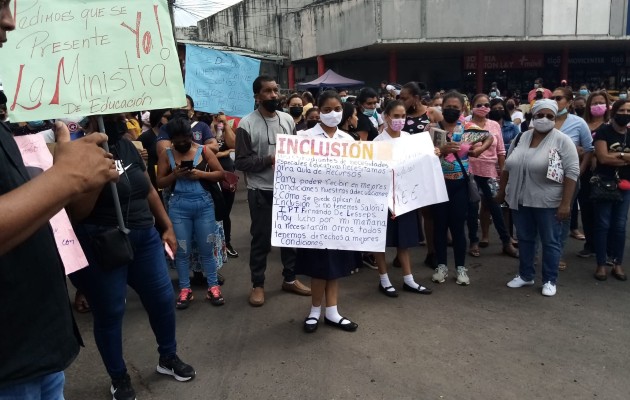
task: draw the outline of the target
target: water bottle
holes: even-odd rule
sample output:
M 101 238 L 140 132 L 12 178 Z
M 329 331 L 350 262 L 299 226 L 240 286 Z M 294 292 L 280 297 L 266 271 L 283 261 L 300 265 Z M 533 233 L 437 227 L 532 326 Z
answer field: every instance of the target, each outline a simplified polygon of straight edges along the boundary
M 464 133 L 464 129 L 462 123 L 459 121 L 458 121 L 454 131 L 452 137 L 453 142 L 461 142 L 463 133 Z

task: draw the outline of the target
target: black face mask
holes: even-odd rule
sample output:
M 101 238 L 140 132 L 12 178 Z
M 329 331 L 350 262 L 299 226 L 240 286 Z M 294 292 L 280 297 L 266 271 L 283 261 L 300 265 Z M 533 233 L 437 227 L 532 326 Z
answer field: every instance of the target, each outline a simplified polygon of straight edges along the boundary
M 442 110 L 443 117 L 446 122 L 451 124 L 456 122 L 459 118 L 461 115 L 461 111 L 456 109 L 451 108 L 447 108 Z
M 585 108 L 581 108 L 581 107 L 579 108 L 575 108 L 574 110 L 576 115 L 582 117 L 583 117 L 585 112 Z
M 613 119 L 618 125 L 623 126 L 627 126 L 630 122 L 630 114 L 616 114 Z
M 315 120 L 307 120 L 306 123 L 307 128 L 310 129 L 316 126 L 319 121 Z
M 292 117 L 296 118 L 302 115 L 303 109 L 303 107 L 301 106 L 296 106 L 294 107 L 290 107 L 289 109 L 289 113 Z
M 182 154 L 184 154 L 188 152 L 191 148 L 192 146 L 192 142 L 189 142 L 185 143 L 179 143 L 175 145 L 173 145 L 173 148 L 178 152 Z
M 272 113 L 279 110 L 280 108 L 280 100 L 276 99 L 271 99 L 269 100 L 264 100 L 261 102 L 261 106 L 267 111 L 271 113 Z
M 127 132 L 127 127 L 125 122 L 121 120 L 117 120 L 111 121 L 104 121 L 105 132 L 108 137 L 108 145 L 115 145 Z
M 511 111 L 515 109 L 515 104 L 513 103 L 507 103 L 506 106 L 509 111 Z
M 407 113 L 408 115 L 411 114 L 415 114 L 416 110 L 417 112 L 417 108 L 414 104 L 414 106 L 412 106 L 407 109 Z
M 494 121 L 498 121 L 501 120 L 504 116 L 504 112 L 499 110 L 491 110 L 488 114 L 488 118 Z

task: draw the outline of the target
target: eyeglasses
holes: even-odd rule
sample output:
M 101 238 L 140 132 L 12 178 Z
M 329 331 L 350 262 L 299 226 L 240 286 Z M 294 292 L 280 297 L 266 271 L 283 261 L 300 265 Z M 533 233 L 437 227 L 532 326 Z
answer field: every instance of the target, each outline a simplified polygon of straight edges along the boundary
M 561 100 L 565 99 L 565 96 L 555 96 L 554 99 L 556 102 L 560 102 Z
M 483 104 L 478 104 L 473 107 L 477 108 L 481 108 L 483 107 L 490 108 L 490 103 L 487 103 Z
M 547 118 L 547 119 L 552 121 L 555 120 L 555 115 L 551 114 L 550 114 L 539 113 L 535 115 L 534 114 L 533 119 L 538 119 Z

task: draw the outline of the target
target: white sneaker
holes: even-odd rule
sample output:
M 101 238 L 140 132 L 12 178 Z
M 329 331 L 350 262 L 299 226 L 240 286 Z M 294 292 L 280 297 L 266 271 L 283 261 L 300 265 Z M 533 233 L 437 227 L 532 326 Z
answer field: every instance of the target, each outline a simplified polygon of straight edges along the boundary
M 463 285 L 465 286 L 470 284 L 470 281 L 468 276 L 467 275 L 467 270 L 464 266 L 460 266 L 458 267 L 457 268 L 457 278 L 456 283 L 459 285 Z
M 444 283 L 446 278 L 448 277 L 448 269 L 446 265 L 442 264 L 441 264 L 435 269 L 435 273 L 432 276 L 432 281 L 438 283 Z
M 514 279 L 507 283 L 507 286 L 511 288 L 518 288 L 526 286 L 530 286 L 534 285 L 534 280 L 526 281 L 521 278 L 520 275 L 516 275 Z
M 556 293 L 556 285 L 550 282 L 546 282 L 543 286 L 542 291 L 542 295 L 547 296 L 554 296 Z

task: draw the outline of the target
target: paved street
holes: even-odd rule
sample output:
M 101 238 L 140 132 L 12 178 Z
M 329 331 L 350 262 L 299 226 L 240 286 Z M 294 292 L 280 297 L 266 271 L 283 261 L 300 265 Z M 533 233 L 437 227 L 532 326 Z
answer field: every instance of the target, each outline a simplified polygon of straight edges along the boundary
M 248 306 L 249 282 L 249 217 L 244 190 L 239 191 L 233 213 L 234 229 L 233 245 L 241 254 L 221 270 L 227 280 L 224 288 L 225 306 L 217 308 L 204 301 L 205 289 L 194 287 L 196 299 L 188 310 L 177 311 L 179 355 L 198 370 L 196 379 L 185 384 L 156 373 L 157 349 L 147 318 L 135 293 L 130 290 L 124 328 L 125 358 L 139 399 L 461 399 L 629 399 L 630 335 L 630 282 L 620 282 L 612 278 L 600 283 L 593 278 L 595 259 L 582 260 L 574 256 L 583 243 L 573 239 L 568 240 L 568 269 L 560 274 L 557 296 L 547 299 L 540 294 L 540 282 L 531 288 L 509 289 L 505 285 L 517 271 L 517 261 L 500 255 L 500 245 L 494 231 L 490 245 L 478 259 L 468 258 L 471 286 L 458 287 L 451 276 L 446 284 L 435 285 L 432 296 L 421 296 L 400 291 L 399 299 L 388 298 L 377 292 L 378 272 L 366 269 L 341 281 L 340 312 L 359 324 L 358 332 L 348 333 L 322 325 L 312 336 L 302 332 L 302 323 L 310 308 L 310 299 L 281 292 L 279 251 L 273 250 L 267 272 L 266 305 L 256 309 Z M 94 344 L 90 314 L 76 315 L 87 346 L 67 371 L 66 399 L 108 399 L 110 382 Z M 426 249 L 421 247 L 411 252 L 416 279 L 428 285 L 432 271 L 422 265 Z M 403 284 L 400 269 L 391 268 L 390 277 L 397 288 Z M 170 270 L 175 285 L 177 274 Z

